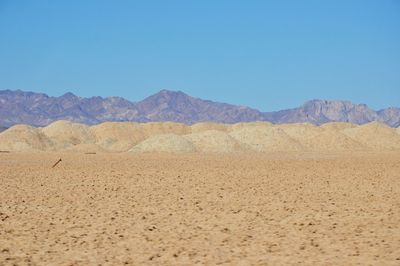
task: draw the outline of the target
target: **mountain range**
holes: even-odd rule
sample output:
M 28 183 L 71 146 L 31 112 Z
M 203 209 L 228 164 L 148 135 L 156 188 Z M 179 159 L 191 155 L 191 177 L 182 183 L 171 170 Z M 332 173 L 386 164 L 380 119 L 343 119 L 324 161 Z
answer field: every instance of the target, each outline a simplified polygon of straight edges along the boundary
M 42 93 L 27 92 L 19 90 L 0 90 L 0 130 L 16 124 L 27 124 L 37 126 L 45 126 L 56 120 L 68 120 L 88 124 L 95 124 L 108 121 L 133 121 L 140 122 L 163 121 L 171 121 L 189 124 L 206 121 L 228 123 L 259 121 L 269 121 L 273 123 L 294 123 L 309 122 L 317 125 L 333 121 L 363 124 L 374 121 L 380 121 L 392 127 L 400 127 L 400 108 L 388 108 L 376 111 L 363 104 L 355 104 L 349 101 L 311 100 L 296 108 L 272 112 L 264 112 L 248 107 L 210 101 L 192 97 L 180 91 L 163 90 L 138 102 L 132 102 L 120 97 L 95 97 L 85 98 L 77 96 L 71 93 L 67 93 L 59 97 L 52 97 Z

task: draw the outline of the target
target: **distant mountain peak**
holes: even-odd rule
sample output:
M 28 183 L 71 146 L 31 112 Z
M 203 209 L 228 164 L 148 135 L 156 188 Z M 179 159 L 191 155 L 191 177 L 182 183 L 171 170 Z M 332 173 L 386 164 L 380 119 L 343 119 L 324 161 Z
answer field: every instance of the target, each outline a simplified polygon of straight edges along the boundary
M 167 94 L 171 95 L 180 94 L 185 94 L 185 93 L 179 90 L 176 91 L 167 89 L 162 89 L 157 93 L 155 93 L 155 95 L 160 94 Z
M 0 127 L 7 127 L 21 123 L 39 126 L 44 126 L 56 120 L 67 120 L 89 124 L 94 124 L 109 121 L 135 121 L 139 122 L 158 121 L 172 121 L 190 124 L 204 121 L 228 123 L 259 121 L 269 121 L 275 123 L 300 123 L 307 122 L 315 124 L 321 124 L 334 121 L 343 122 L 349 122 L 357 124 L 363 124 L 373 121 L 383 122 L 393 127 L 400 127 L 400 108 L 393 107 L 377 111 L 372 110 L 366 104 L 355 104 L 349 101 L 312 99 L 299 107 L 275 112 L 263 112 L 244 106 L 239 106 L 195 98 L 181 91 L 175 91 L 163 89 L 139 102 L 134 103 L 120 97 L 111 97 L 103 98 L 98 96 L 83 98 L 69 92 L 59 97 L 50 97 L 42 93 L 27 92 L 19 90 L 15 91 L 7 90 L 0 91 Z
M 175 91 L 164 89 L 163 89 L 158 92 L 146 98 L 164 98 L 169 99 L 179 97 L 192 97 L 181 91 Z
M 71 92 L 67 92 L 60 97 L 78 97 L 76 95 Z
M 80 98 L 71 92 L 68 92 L 64 94 L 59 98 L 70 99 L 71 99 Z
M 303 104 L 303 106 L 316 105 L 323 105 L 327 106 L 338 105 L 343 105 L 350 106 L 357 105 L 350 101 L 344 100 L 328 100 L 315 99 L 307 101 Z

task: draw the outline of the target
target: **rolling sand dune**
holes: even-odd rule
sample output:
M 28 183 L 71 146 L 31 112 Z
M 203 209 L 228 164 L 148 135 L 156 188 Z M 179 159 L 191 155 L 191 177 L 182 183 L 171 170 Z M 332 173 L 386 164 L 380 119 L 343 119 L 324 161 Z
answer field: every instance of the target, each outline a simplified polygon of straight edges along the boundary
M 57 146 L 56 149 L 60 149 L 65 148 L 83 143 L 87 144 L 95 142 L 92 134 L 90 131 L 90 127 L 82 124 L 69 122 L 69 121 L 60 120 L 49 125 L 41 130 L 48 138 L 52 139 L 53 143 Z
M 290 137 L 299 142 L 302 146 L 304 150 L 315 151 L 344 151 L 348 150 L 353 151 L 367 149 L 362 144 L 349 137 L 340 131 L 347 128 L 354 128 L 348 124 L 342 123 L 340 124 L 336 123 L 331 125 L 326 123 L 324 127 L 318 127 L 311 124 L 305 123 L 303 124 L 283 125 L 277 126 L 283 129 Z
M 400 150 L 400 139 L 394 128 L 389 127 L 382 123 L 373 122 L 371 123 L 353 128 L 345 129 L 342 132 L 355 140 L 372 149 L 379 150 L 383 149 L 386 150 Z
M 61 151 L 70 152 L 89 153 L 100 153 L 107 152 L 107 150 L 96 144 L 92 144 L 90 142 L 89 144 L 85 143 L 81 143 L 73 146 L 70 146 L 66 148 L 63 150 Z
M 229 130 L 231 126 L 232 125 L 218 123 L 206 122 L 201 122 L 203 123 L 198 123 L 191 126 L 190 125 L 191 133 L 197 133 L 210 130 L 224 131 L 225 132 Z
M 0 150 L 7 151 L 38 151 L 53 150 L 54 143 L 45 135 L 41 131 L 40 129 L 25 125 L 16 125 L 0 133 Z
M 244 127 L 240 129 L 234 130 L 229 134 L 239 142 L 244 144 L 252 149 L 252 150 L 260 152 L 283 151 L 294 151 L 303 149 L 300 143 L 299 143 L 285 133 L 285 131 L 279 128 L 271 127 L 252 126 L 248 127 Z
M 330 123 L 326 123 L 321 125 L 320 128 L 326 129 L 329 130 L 334 130 L 338 131 L 343 130 L 349 128 L 353 128 L 358 126 L 350 123 L 338 122 L 332 122 Z
M 245 145 L 241 144 L 228 134 L 222 131 L 214 130 L 206 130 L 208 131 L 203 131 L 199 133 L 195 133 L 183 136 L 188 140 L 196 147 L 196 151 L 208 153 L 226 153 L 242 151 L 244 150 L 244 146 Z
M 316 151 L 350 151 L 365 150 L 366 148 L 365 146 L 355 140 L 340 132 L 322 131 L 321 133 L 312 138 L 305 139 L 301 139 L 301 137 L 295 139 L 299 141 L 307 150 Z
M 145 154 L 123 153 L 92 154 L 50 153 L 0 153 L 0 265 L 300 265 L 400 265 L 400 152 L 377 153 L 313 153 L 293 153 L 216 154 Z M 54 168 L 50 168 L 59 157 L 63 161 Z M 186 139 L 175 134 L 172 138 L 180 142 Z
M 381 123 L 372 123 L 360 126 L 347 123 L 330 123 L 318 126 L 307 123 L 274 125 L 267 122 L 258 122 L 233 124 L 201 123 L 190 126 L 182 124 L 169 122 L 136 123 L 124 122 L 108 122 L 89 127 L 85 125 L 63 121 L 57 121 L 44 128 L 34 128 L 29 126 L 19 125 L 0 133 L 0 150 L 15 151 L 60 151 L 64 150 L 82 152 L 86 150 L 101 152 L 126 152 L 131 150 L 137 152 L 176 152 L 225 153 L 248 152 L 303 151 L 354 151 L 363 150 L 377 151 L 400 150 L 400 138 L 399 129 L 391 128 Z
M 269 122 L 250 122 L 246 123 L 238 123 L 231 125 L 230 126 L 230 131 L 241 130 L 239 129 L 247 128 L 251 128 L 255 127 L 260 128 L 270 128 L 273 124 Z
M 196 150 L 192 142 L 189 141 L 185 138 L 181 136 L 174 134 L 163 134 L 161 135 L 156 135 L 149 138 L 130 149 L 130 152 L 161 152 L 184 153 L 191 153 L 196 151 Z
M 95 143 L 107 150 L 112 151 L 127 151 L 133 146 L 147 138 L 147 134 L 143 130 L 139 123 L 123 122 L 108 122 L 93 126 L 92 125 L 91 130 L 95 139 Z
M 292 138 L 311 138 L 316 136 L 325 130 L 322 128 L 309 123 L 300 123 L 298 124 L 286 124 L 276 125 L 275 127 L 281 129 Z
M 141 125 L 143 129 L 147 134 L 148 137 L 161 134 L 171 134 L 182 135 L 191 133 L 191 131 L 190 126 L 184 124 L 171 122 L 152 122 L 148 123 L 142 123 Z
M 96 139 L 96 143 L 105 149 L 111 151 L 127 151 L 137 144 L 152 136 L 163 134 L 176 134 L 180 135 L 190 133 L 190 128 L 183 124 L 169 122 L 161 123 L 156 122 L 148 123 L 113 122 L 107 122 L 92 127 L 91 129 Z

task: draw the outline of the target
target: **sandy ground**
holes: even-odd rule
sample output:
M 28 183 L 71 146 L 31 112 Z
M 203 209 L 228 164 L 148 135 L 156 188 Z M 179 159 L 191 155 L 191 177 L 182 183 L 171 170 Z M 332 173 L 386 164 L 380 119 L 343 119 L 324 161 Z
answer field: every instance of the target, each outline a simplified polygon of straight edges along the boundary
M 190 265 L 194 264 L 255 265 L 400 265 L 400 153 L 364 154 L 324 154 L 212 155 L 59 154 L 55 153 L 31 154 L 11 154 L 0 154 L 0 265 Z M 51 165 L 60 157 L 64 160 L 52 170 Z

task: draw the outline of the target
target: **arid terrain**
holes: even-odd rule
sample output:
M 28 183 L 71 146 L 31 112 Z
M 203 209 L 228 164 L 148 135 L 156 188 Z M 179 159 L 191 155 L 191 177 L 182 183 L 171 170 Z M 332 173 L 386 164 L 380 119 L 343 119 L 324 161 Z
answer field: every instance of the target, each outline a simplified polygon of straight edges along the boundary
M 399 151 L 371 152 L 298 152 L 204 154 L 200 153 L 167 154 L 137 153 L 106 153 L 86 154 L 82 152 L 19 152 L 0 153 L 0 265 L 190 265 L 194 264 L 221 265 L 400 265 L 400 155 Z M 63 159 L 55 168 L 51 167 L 59 158 Z
M 0 152 L 89 152 L 93 153 L 112 152 L 150 153 L 157 152 L 182 153 L 249 153 L 291 152 L 296 151 L 313 152 L 396 151 L 400 151 L 400 128 L 393 128 L 378 122 L 372 122 L 364 125 L 336 122 L 328 123 L 318 126 L 309 123 L 289 124 L 273 124 L 266 122 L 260 122 L 229 124 L 208 123 L 199 123 L 191 125 L 169 122 L 134 123 L 130 122 L 107 122 L 92 126 L 60 120 L 45 127 L 34 127 L 27 125 L 15 125 L 0 133 Z

